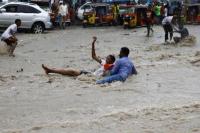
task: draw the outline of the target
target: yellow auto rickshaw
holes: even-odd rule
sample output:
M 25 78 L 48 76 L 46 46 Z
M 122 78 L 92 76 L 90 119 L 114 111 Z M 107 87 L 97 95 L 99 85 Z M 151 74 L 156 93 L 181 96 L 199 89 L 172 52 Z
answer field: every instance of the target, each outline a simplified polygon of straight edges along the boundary
M 86 27 L 90 25 L 96 26 L 97 25 L 109 24 L 110 26 L 113 23 L 114 19 L 111 11 L 111 7 L 107 4 L 101 3 L 91 3 L 92 10 L 88 12 L 85 12 L 84 10 L 83 17 L 83 21 L 82 23 L 83 27 Z
M 128 28 L 132 28 L 138 26 L 144 26 L 145 24 L 145 15 L 147 8 L 147 6 L 133 5 L 127 5 L 126 10 L 122 16 L 123 16 L 123 25 L 124 29 Z

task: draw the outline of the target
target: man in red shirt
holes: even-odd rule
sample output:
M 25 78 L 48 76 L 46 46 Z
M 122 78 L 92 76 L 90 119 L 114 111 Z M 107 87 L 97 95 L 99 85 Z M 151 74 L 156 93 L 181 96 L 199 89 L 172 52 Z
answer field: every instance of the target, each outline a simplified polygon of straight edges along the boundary
M 146 21 L 147 31 L 147 35 L 145 36 L 149 37 L 150 31 L 151 30 L 153 34 L 153 28 L 152 30 L 153 22 L 153 13 L 151 9 L 151 6 L 149 6 L 146 12 Z

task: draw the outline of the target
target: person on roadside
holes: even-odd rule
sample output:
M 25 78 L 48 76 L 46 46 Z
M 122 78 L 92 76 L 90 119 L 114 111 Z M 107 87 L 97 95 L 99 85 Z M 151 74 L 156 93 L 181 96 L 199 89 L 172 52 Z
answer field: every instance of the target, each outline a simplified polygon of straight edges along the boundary
M 164 3 L 159 4 L 161 5 L 160 14 L 160 21 L 161 23 L 163 19 L 165 14 L 165 7 Z
M 117 2 L 114 2 L 113 6 L 112 4 L 112 8 L 113 18 L 116 25 L 118 23 L 119 9 L 119 4 L 118 6 Z
M 1 36 L 1 41 L 3 41 L 10 47 L 9 56 L 13 56 L 14 58 L 14 54 L 13 54 L 17 44 L 18 39 L 16 38 L 15 34 L 17 31 L 18 27 L 22 26 L 21 25 L 21 21 L 20 19 L 16 19 L 15 22 L 15 24 L 10 25 L 3 33 Z
M 145 36 L 149 37 L 150 35 L 150 30 L 153 34 L 153 27 L 152 29 L 153 25 L 153 12 L 151 7 L 149 4 L 147 11 L 146 12 L 146 16 L 145 20 L 147 29 L 147 35 Z
M 157 2 L 154 8 L 154 12 L 156 19 L 157 24 L 160 24 L 161 16 L 161 7 L 160 3 Z
M 61 28 L 65 29 L 66 25 L 65 20 L 66 22 L 66 17 L 68 14 L 68 7 L 66 3 L 63 3 L 63 1 L 58 2 L 60 3 L 59 10 L 59 15 L 60 17 L 59 22 L 60 28 Z
M 164 6 L 164 17 L 167 17 L 168 15 L 169 6 L 169 2 L 167 2 Z
M 109 72 L 112 68 L 114 64 L 113 64 L 115 61 L 115 57 L 112 55 L 108 55 L 106 58 L 106 60 L 101 59 L 100 57 L 96 55 L 95 48 L 95 43 L 97 39 L 97 37 L 93 37 L 92 48 L 92 58 L 96 61 L 102 66 L 93 73 L 92 74 L 98 77 L 101 76 L 107 75 L 106 74 L 108 70 Z M 85 74 L 90 73 L 92 72 L 88 72 L 84 70 L 67 69 L 62 69 L 50 68 L 45 65 L 42 64 L 42 68 L 43 68 L 46 74 L 53 73 L 54 73 L 70 76 L 78 76 L 82 74 Z
M 109 76 L 106 77 L 101 80 L 98 80 L 96 83 L 98 84 L 111 83 L 115 81 L 120 81 L 124 82 L 128 77 L 134 74 L 137 74 L 137 72 L 134 65 L 130 59 L 128 57 L 129 53 L 129 49 L 126 47 L 122 47 L 120 51 L 119 58 L 115 63 L 113 68 L 109 71 Z

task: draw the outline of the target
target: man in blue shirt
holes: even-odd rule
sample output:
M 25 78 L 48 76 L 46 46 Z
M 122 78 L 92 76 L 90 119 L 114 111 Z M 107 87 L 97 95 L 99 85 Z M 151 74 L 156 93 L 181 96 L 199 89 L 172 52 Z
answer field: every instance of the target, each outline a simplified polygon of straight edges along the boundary
M 133 74 L 137 74 L 137 72 L 133 64 L 129 58 L 128 57 L 129 53 L 129 49 L 126 47 L 122 47 L 120 51 L 120 56 L 119 54 L 120 59 L 118 59 L 115 63 L 114 67 L 113 68 L 110 72 L 110 76 L 103 78 L 105 79 L 99 80 L 98 79 L 97 84 L 112 83 L 110 82 L 117 81 L 125 81 L 129 76 Z

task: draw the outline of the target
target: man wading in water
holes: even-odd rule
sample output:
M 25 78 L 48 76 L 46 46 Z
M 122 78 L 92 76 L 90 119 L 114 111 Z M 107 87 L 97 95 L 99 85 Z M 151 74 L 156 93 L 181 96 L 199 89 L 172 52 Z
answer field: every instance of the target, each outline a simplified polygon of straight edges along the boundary
M 9 56 L 13 56 L 14 58 L 14 54 L 13 53 L 16 47 L 18 39 L 16 38 L 15 33 L 17 32 L 17 28 L 21 26 L 21 20 L 17 19 L 15 20 L 15 24 L 10 25 L 4 32 L 1 37 L 2 42 L 3 41 L 10 47 Z

